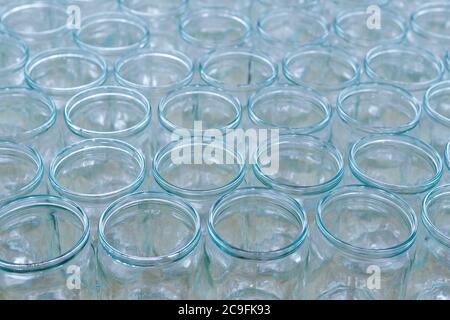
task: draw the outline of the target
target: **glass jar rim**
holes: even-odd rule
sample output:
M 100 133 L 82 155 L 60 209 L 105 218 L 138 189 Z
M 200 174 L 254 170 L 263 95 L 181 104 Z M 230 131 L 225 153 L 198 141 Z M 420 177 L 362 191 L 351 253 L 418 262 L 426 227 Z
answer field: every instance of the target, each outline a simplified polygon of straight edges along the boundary
M 22 53 L 20 60 L 16 62 L 9 66 L 2 68 L 0 68 L 0 74 L 7 74 L 11 72 L 19 70 L 23 68 L 27 62 L 29 58 L 29 50 L 25 42 L 20 39 L 15 37 L 15 36 L 4 34 L 0 34 L 0 42 L 9 42 L 9 46 L 14 46 L 18 48 Z
M 395 257 L 405 252 L 414 245 L 417 236 L 418 224 L 415 212 L 408 203 L 398 196 L 387 191 L 369 186 L 357 185 L 348 185 L 336 189 L 332 191 L 319 202 L 317 209 L 316 219 L 316 224 L 322 236 L 340 250 L 351 255 L 369 258 L 380 259 Z M 396 245 L 388 248 L 376 249 L 366 248 L 355 246 L 335 236 L 326 226 L 323 217 L 324 211 L 326 207 L 330 202 L 339 200 L 346 196 L 355 197 L 355 194 L 364 194 L 368 197 L 374 198 L 380 201 L 388 202 L 400 209 L 408 222 L 410 231 L 407 239 Z
M 333 46 L 313 45 L 304 45 L 294 52 L 288 54 L 282 61 L 282 69 L 284 77 L 293 84 L 304 86 L 312 86 L 322 88 L 326 90 L 341 90 L 358 82 L 360 78 L 361 71 L 361 67 L 358 61 L 346 51 Z M 289 70 L 289 64 L 295 59 L 304 54 L 322 54 L 327 55 L 334 59 L 338 57 L 348 64 L 353 71 L 353 77 L 339 84 L 333 85 L 328 85 L 321 82 L 316 82 L 309 84 L 300 82 L 295 79 L 295 75 Z
M 245 16 L 231 10 L 220 8 L 202 8 L 204 9 L 199 9 L 189 12 L 180 18 L 179 27 L 179 32 L 182 39 L 191 44 L 210 49 L 213 49 L 224 46 L 237 46 L 245 42 L 251 35 L 252 28 L 250 20 Z M 235 40 L 225 43 L 208 43 L 207 41 L 198 38 L 190 34 L 186 31 L 186 26 L 196 19 L 211 18 L 209 17 L 223 18 L 234 21 L 242 25 L 246 30 Z
M 207 84 L 224 90 L 237 91 L 245 91 L 251 89 L 256 90 L 263 87 L 271 85 L 277 79 L 278 73 L 278 65 L 266 54 L 257 50 L 241 48 L 235 48 L 233 49 L 219 49 L 211 52 L 203 56 L 199 61 L 199 71 L 201 79 Z M 271 69 L 271 75 L 258 83 L 248 84 L 233 84 L 225 83 L 207 74 L 206 70 L 210 64 L 219 61 L 224 58 L 234 57 L 232 56 L 246 56 L 261 62 Z
M 300 203 L 293 198 L 283 193 L 262 187 L 246 187 L 237 189 L 230 193 L 224 195 L 214 203 L 210 210 L 207 227 L 209 236 L 215 245 L 227 254 L 240 259 L 259 261 L 269 261 L 278 260 L 288 256 L 297 251 L 307 238 L 309 229 L 307 218 L 304 210 Z M 215 223 L 216 217 L 220 216 L 220 211 L 232 201 L 248 196 L 254 196 L 265 197 L 277 202 L 277 204 L 286 208 L 301 225 L 302 229 L 299 235 L 288 245 L 277 250 L 262 252 L 246 250 L 235 246 L 223 239 L 215 228 Z
M 177 196 L 159 192 L 140 192 L 124 196 L 111 204 L 102 214 L 99 221 L 99 226 L 98 233 L 99 241 L 105 250 L 111 257 L 129 265 L 144 267 L 153 267 L 173 263 L 182 259 L 192 252 L 200 242 L 202 232 L 201 227 L 200 217 L 197 211 L 188 203 L 181 198 Z M 182 247 L 173 252 L 161 256 L 147 257 L 143 257 L 127 254 L 118 249 L 106 239 L 105 231 L 108 221 L 111 217 L 119 215 L 121 210 L 129 207 L 138 205 L 143 202 L 151 202 L 157 201 L 173 207 L 176 207 L 192 220 L 194 230 L 192 238 Z
M 146 97 L 136 90 L 117 86 L 103 86 L 99 87 L 88 89 L 77 94 L 68 101 L 64 109 L 64 117 L 65 123 L 69 130 L 78 136 L 89 139 L 92 138 L 126 138 L 137 134 L 141 132 L 150 125 L 152 114 L 150 103 Z M 92 130 L 80 127 L 72 121 L 71 116 L 75 109 L 91 99 L 102 96 L 108 97 L 113 96 L 120 96 L 133 101 L 145 110 L 145 115 L 139 122 L 132 126 L 125 129 L 114 131 L 105 132 Z
M 158 116 L 159 122 L 167 131 L 173 132 L 179 129 L 188 130 L 192 135 L 201 134 L 208 129 L 205 129 L 201 132 L 196 132 L 192 129 L 181 128 L 169 120 L 165 115 L 164 111 L 170 107 L 170 104 L 173 100 L 183 96 L 196 95 L 208 95 L 220 98 L 228 103 L 232 106 L 236 116 L 235 116 L 231 122 L 225 124 L 220 128 L 211 128 L 213 129 L 217 129 L 224 133 L 225 133 L 227 129 L 234 129 L 240 124 L 242 117 L 242 107 L 238 99 L 222 90 L 211 86 L 203 85 L 190 85 L 171 92 L 161 99 L 158 106 Z
M 381 82 L 385 83 L 398 85 L 411 91 L 416 91 L 428 88 L 435 83 L 441 80 L 444 74 L 444 65 L 440 58 L 430 51 L 414 45 L 409 45 L 394 44 L 390 45 L 383 45 L 377 46 L 369 50 L 364 60 L 365 71 L 367 76 L 373 81 Z M 434 65 L 438 74 L 432 79 L 424 81 L 407 83 L 399 81 L 392 81 L 379 77 L 376 71 L 372 69 L 371 62 L 375 59 L 384 54 L 398 53 L 401 52 L 408 52 L 416 56 L 420 56 L 429 62 Z
M 58 196 L 46 195 L 32 195 L 34 196 L 29 196 L 17 198 L 0 208 L 0 219 L 9 214 L 13 214 L 17 209 L 21 209 L 39 206 L 55 207 L 63 209 L 76 217 L 84 228 L 80 238 L 71 248 L 71 249 L 57 257 L 42 262 L 27 264 L 20 264 L 8 262 L 0 259 L 0 268 L 9 272 L 22 273 L 37 272 L 59 267 L 60 266 L 69 261 L 79 254 L 89 242 L 90 232 L 90 225 L 89 220 L 85 212 L 75 202 Z
M 259 147 L 254 156 L 253 172 L 258 179 L 265 185 L 275 190 L 290 193 L 297 193 L 305 195 L 321 194 L 330 190 L 337 186 L 341 182 L 344 172 L 344 159 L 340 151 L 333 145 L 329 142 L 325 141 L 313 136 L 289 133 L 287 134 L 281 134 L 276 144 L 280 145 L 287 143 L 291 145 L 299 143 L 325 150 L 337 164 L 337 169 L 333 177 L 316 185 L 295 185 L 278 181 L 263 172 L 259 159 L 262 152 L 267 152 L 269 145 L 268 141 L 262 143 L 263 148 Z M 274 143 L 270 143 L 271 148 Z
M 179 0 L 180 4 L 177 6 L 172 7 L 174 8 L 170 8 L 163 13 L 161 14 L 152 14 L 149 12 L 142 11 L 132 8 L 128 7 L 125 2 L 127 0 L 119 0 L 119 5 L 120 9 L 128 13 L 132 14 L 136 16 L 151 18 L 159 18 L 162 16 L 176 16 L 180 15 L 184 12 L 187 7 L 188 3 L 189 0 Z
M 104 84 L 108 76 L 108 70 L 106 61 L 99 55 L 91 51 L 75 48 L 58 48 L 44 51 L 32 57 L 27 63 L 25 67 L 25 80 L 31 88 L 46 92 L 52 95 L 67 94 L 73 94 L 83 90 Z M 92 64 L 94 64 L 100 68 L 102 74 L 96 79 L 88 83 L 73 87 L 61 88 L 42 85 L 33 79 L 32 73 L 35 68 L 41 64 L 50 61 L 54 59 L 67 58 L 67 57 L 85 60 Z
M 412 13 L 409 20 L 412 32 L 424 37 L 434 39 L 438 41 L 450 41 L 450 35 L 447 35 L 447 33 L 437 33 L 432 31 L 425 27 L 422 27 L 417 21 L 419 17 L 432 13 L 443 12 L 450 14 L 450 4 L 447 2 L 433 2 L 420 6 L 416 11 Z
M 106 12 L 90 15 L 81 21 L 81 27 L 73 32 L 73 40 L 81 49 L 90 50 L 105 55 L 112 55 L 119 54 L 127 50 L 138 49 L 142 49 L 148 44 L 150 37 L 150 32 L 145 22 L 140 18 L 136 16 L 121 12 L 113 12 Z M 81 33 L 93 25 L 100 24 L 106 22 L 113 22 L 123 24 L 131 25 L 140 31 L 142 35 L 138 41 L 130 45 L 115 47 L 106 47 L 88 43 L 83 41 L 80 37 Z
M 311 134 L 319 131 L 327 127 L 331 120 L 333 112 L 331 105 L 326 97 L 322 95 L 317 91 L 315 89 L 298 85 L 282 84 L 276 84 L 262 89 L 260 89 L 250 96 L 248 103 L 248 114 L 251 122 L 255 124 L 269 127 L 289 130 L 291 132 L 301 134 Z M 295 128 L 280 126 L 280 124 L 274 124 L 267 121 L 258 116 L 255 112 L 255 107 L 260 100 L 270 98 L 270 95 L 275 95 L 283 92 L 297 96 L 307 96 L 310 102 L 321 108 L 324 112 L 325 116 L 320 122 L 311 126 L 302 128 Z
M 68 146 L 62 149 L 51 162 L 49 170 L 49 180 L 53 188 L 61 195 L 73 200 L 80 201 L 94 202 L 100 199 L 115 199 L 125 194 L 133 192 L 141 186 L 145 178 L 146 172 L 145 156 L 137 149 L 131 145 L 121 140 L 102 138 L 97 138 L 95 139 L 89 139 L 78 142 Z M 104 149 L 105 148 L 118 150 L 119 151 L 134 159 L 140 167 L 139 173 L 133 182 L 128 185 L 116 190 L 105 193 L 97 194 L 86 194 L 70 190 L 60 184 L 57 177 L 57 173 L 60 166 L 65 160 L 73 156 L 96 148 Z
M 376 134 L 363 137 L 352 145 L 349 154 L 349 167 L 354 176 L 361 182 L 377 188 L 401 194 L 416 194 L 425 192 L 432 188 L 438 183 L 442 176 L 443 172 L 443 165 L 442 160 L 438 152 L 433 147 L 418 139 L 405 134 L 398 135 L 392 134 Z M 435 171 L 432 177 L 423 183 L 415 185 L 398 185 L 380 181 L 372 177 L 360 170 L 356 161 L 357 154 L 360 149 L 366 146 L 385 141 L 389 141 L 409 147 L 421 152 L 427 156 Z
M 445 234 L 440 228 L 440 227 L 436 225 L 430 217 L 428 209 L 432 202 L 441 197 L 450 197 L 450 186 L 448 183 L 447 185 L 443 185 L 436 188 L 429 192 L 424 199 L 422 203 L 422 212 L 421 216 L 422 222 L 425 227 L 430 234 L 437 240 L 442 244 L 450 248 L 450 236 Z
M 354 86 L 349 87 L 345 89 L 339 94 L 336 105 L 336 110 L 339 117 L 343 122 L 364 132 L 371 134 L 381 133 L 398 134 L 407 132 L 415 128 L 419 123 L 422 112 L 422 108 L 418 100 L 408 91 L 400 87 L 386 83 L 372 82 L 365 83 L 360 83 Z M 397 94 L 408 100 L 408 105 L 414 109 L 415 116 L 408 123 L 393 127 L 368 127 L 349 115 L 343 108 L 345 100 L 352 96 L 359 95 L 359 94 L 373 91 L 377 92 L 380 90 L 390 91 Z
M 439 82 L 430 87 L 426 92 L 424 97 L 423 104 L 425 110 L 429 116 L 433 119 L 437 121 L 445 126 L 450 127 L 450 119 L 439 113 L 433 108 L 431 106 L 431 99 L 433 95 L 447 89 L 448 89 L 450 93 L 450 80 L 446 80 L 446 81 Z

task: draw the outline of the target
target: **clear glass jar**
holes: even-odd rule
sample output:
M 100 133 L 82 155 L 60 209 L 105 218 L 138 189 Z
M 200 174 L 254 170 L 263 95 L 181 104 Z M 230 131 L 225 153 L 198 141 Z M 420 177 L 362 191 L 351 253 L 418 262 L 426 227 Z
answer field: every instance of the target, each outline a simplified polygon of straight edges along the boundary
M 247 300 L 297 299 L 302 298 L 304 294 L 306 263 L 309 249 L 308 226 L 305 214 L 301 206 L 292 198 L 284 194 L 264 188 L 243 188 L 228 194 L 215 203 L 211 210 L 208 223 L 208 235 L 205 246 L 206 267 L 210 285 L 208 292 L 208 298 L 216 299 Z
M 408 204 L 393 194 L 377 189 L 361 186 L 346 186 L 333 191 L 320 202 L 317 210 L 316 223 L 311 232 L 311 243 L 310 256 L 308 261 L 307 286 L 308 298 L 323 300 L 395 300 L 404 298 L 411 268 L 415 256 L 416 246 L 417 220 L 414 212 Z
M 97 235 L 98 220 L 105 208 L 120 197 L 138 190 L 144 181 L 146 170 L 145 158 L 142 153 L 127 143 L 118 140 L 108 139 L 88 139 L 64 148 L 53 160 L 50 167 L 49 179 L 54 190 L 58 194 L 76 202 L 84 209 L 90 220 L 93 238 Z
M 25 41 L 31 53 L 34 54 L 42 51 L 67 45 L 69 37 L 68 36 L 70 31 L 67 27 L 70 17 L 64 6 L 60 3 L 53 1 L 21 1 L 23 2 L 9 1 L 15 3 L 10 5 L 1 13 L 0 21 L 6 32 L 19 38 Z
M 249 44 L 251 32 L 251 22 L 247 17 L 234 12 L 223 9 L 203 9 L 191 12 L 182 17 L 180 20 L 179 30 L 182 41 L 182 45 L 183 51 L 187 53 L 192 59 L 196 60 L 205 54 L 213 50 L 241 46 Z
M 183 299 L 192 299 L 196 293 L 198 267 L 202 261 L 201 228 L 199 215 L 190 205 L 179 198 L 168 194 L 151 192 L 128 195 L 113 203 L 102 215 L 99 225 L 99 240 L 98 251 L 100 298 L 105 299 L 135 300 L 160 299 L 166 300 Z
M 253 126 L 257 128 L 279 129 L 281 133 L 310 134 L 318 137 L 324 140 L 330 140 L 331 129 L 332 109 L 328 100 L 319 93 L 312 89 L 298 86 L 284 85 L 274 85 L 260 90 L 250 97 L 248 105 L 248 111 L 250 120 Z
M 445 81 L 436 84 L 429 88 L 425 94 L 423 104 L 425 110 L 425 114 L 420 125 L 421 131 L 420 129 L 421 138 L 428 143 L 429 143 L 441 154 L 443 153 L 450 137 L 450 108 L 447 100 L 450 98 L 450 81 Z
M 80 10 L 82 17 L 85 17 L 102 12 L 109 12 L 118 10 L 118 0 L 59 0 L 65 3 L 66 7 L 73 5 L 77 6 Z
M 63 146 L 63 142 L 60 129 L 56 121 L 57 115 L 57 111 L 52 99 L 37 91 L 24 88 L 6 88 L 0 90 L 0 140 L 6 140 L 29 145 L 36 149 L 43 159 L 47 168 L 53 158 Z
M 428 194 L 424 200 L 423 204 L 421 217 L 422 223 L 420 230 L 420 240 L 417 251 L 417 256 L 412 269 L 412 276 L 409 282 L 408 291 L 408 295 L 410 299 L 428 300 L 450 300 L 450 216 L 449 212 L 450 202 L 450 185 L 446 185 L 435 189 Z
M 245 163 L 242 155 L 226 145 L 217 142 L 207 141 L 198 138 L 184 137 L 177 141 L 174 141 L 161 148 L 154 159 L 152 169 L 154 177 L 159 186 L 165 191 L 171 194 L 177 195 L 188 201 L 193 205 L 201 216 L 202 220 L 206 220 L 211 205 L 221 196 L 237 188 L 243 181 L 245 177 L 246 169 Z
M 120 56 L 131 53 L 148 45 L 150 33 L 145 22 L 134 16 L 119 12 L 107 12 L 89 16 L 81 21 L 80 29 L 74 31 L 73 36 L 74 41 L 80 48 L 93 51 L 102 56 L 107 61 L 110 72 L 112 70 L 115 62 Z
M 379 83 L 363 83 L 343 90 L 338 96 L 336 108 L 338 116 L 333 124 L 333 143 L 337 147 L 346 155 L 354 142 L 367 135 L 372 134 L 392 134 L 413 133 L 418 126 L 422 111 L 419 101 L 407 91 L 399 87 L 391 85 Z
M 43 193 L 43 188 L 44 164 L 39 154 L 33 149 L 24 145 L 8 142 L 0 142 L 0 207 L 6 203 L 16 198 L 34 193 Z
M 261 183 L 270 188 L 290 195 L 299 201 L 307 214 L 309 223 L 313 221 L 318 202 L 322 198 L 324 194 L 336 187 L 340 182 L 344 173 L 344 163 L 342 155 L 331 143 L 324 141 L 312 136 L 293 134 L 286 134 L 279 137 L 278 141 L 272 141 L 264 143 L 257 149 L 253 166 L 253 172 L 256 177 Z M 266 156 L 271 153 L 271 160 Z M 277 156 L 273 157 L 273 153 L 277 153 Z
M 240 13 L 248 17 L 250 17 L 253 4 L 253 0 L 224 0 L 220 1 L 214 0 L 188 0 L 188 9 L 191 11 L 208 8 L 209 9 L 224 9 Z
M 28 49 L 24 42 L 16 38 L 4 34 L 0 34 L 0 87 L 10 87 L 22 85 L 24 81 L 23 70 L 29 56 Z
M 158 109 L 159 126 L 158 133 L 158 149 L 164 146 L 168 143 L 179 138 L 181 134 L 185 136 L 191 136 L 198 135 L 201 137 L 205 136 L 209 133 L 218 133 L 225 135 L 229 129 L 233 129 L 237 128 L 241 121 L 242 113 L 242 108 L 239 102 L 234 96 L 230 95 L 223 91 L 209 86 L 195 85 L 186 87 L 171 92 L 161 100 Z
M 419 99 L 422 99 L 423 95 L 428 88 L 441 80 L 444 74 L 444 68 L 441 59 L 429 51 L 418 47 L 406 45 L 382 45 L 371 49 L 367 54 L 365 60 L 365 72 L 367 77 L 373 81 L 391 84 L 399 86 L 409 91 Z
M 76 48 L 63 48 L 45 51 L 33 57 L 27 64 L 25 68 L 25 78 L 28 85 L 32 88 L 43 92 L 53 97 L 58 110 L 62 109 L 70 98 L 74 95 L 84 90 L 102 85 L 106 81 L 108 72 L 105 60 L 100 56 L 92 52 Z
M 334 44 L 344 49 L 359 59 L 363 59 L 368 51 L 375 46 L 386 44 L 399 44 L 405 41 L 408 31 L 408 27 L 406 21 L 396 12 L 383 8 L 381 14 L 382 21 L 379 28 L 369 28 L 367 25 L 368 18 L 367 7 L 361 8 L 352 8 L 338 14 L 333 21 L 333 26 L 336 37 Z
M 305 46 L 298 50 L 286 56 L 283 60 L 283 76 L 290 82 L 297 85 L 314 88 L 327 97 L 330 102 L 334 105 L 340 91 L 359 82 L 361 71 L 361 67 L 357 60 L 348 53 L 336 47 L 328 46 L 310 45 L 312 46 Z
M 89 239 L 89 222 L 85 212 L 74 203 L 61 197 L 46 196 L 33 196 L 18 199 L 0 208 L 0 300 L 83 300 L 96 298 L 95 261 L 94 252 Z
M 278 62 L 282 61 L 286 54 L 295 50 L 304 45 L 313 44 L 320 44 L 324 43 L 328 40 L 329 30 L 329 25 L 324 17 L 301 11 L 294 11 L 288 8 L 273 10 L 258 19 L 256 27 L 256 41 L 259 48 L 264 51 L 270 54 L 273 59 Z
M 349 154 L 349 166 L 354 177 L 358 180 L 366 185 L 383 189 L 398 194 L 410 204 L 419 217 L 420 214 L 420 206 L 423 198 L 423 194 L 438 184 L 442 176 L 443 168 L 443 164 L 440 156 L 435 149 L 421 140 L 405 135 L 395 135 L 383 134 L 381 135 L 373 135 L 365 137 L 357 141 L 352 147 Z

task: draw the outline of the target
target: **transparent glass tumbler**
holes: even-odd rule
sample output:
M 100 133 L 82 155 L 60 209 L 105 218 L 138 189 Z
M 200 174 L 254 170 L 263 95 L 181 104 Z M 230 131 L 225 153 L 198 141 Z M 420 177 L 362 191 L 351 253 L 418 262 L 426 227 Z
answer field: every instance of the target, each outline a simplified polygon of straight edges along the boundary
M 0 87 L 8 87 L 19 86 L 23 84 L 24 80 L 23 70 L 25 65 L 28 60 L 29 54 L 27 46 L 22 40 L 6 35 L 0 34 Z
M 417 256 L 413 266 L 412 273 L 408 288 L 408 294 L 410 299 L 428 300 L 450 300 L 450 193 L 450 185 L 446 185 L 435 189 L 428 194 L 423 203 L 421 219 L 422 223 L 419 235 L 420 240 L 417 251 Z
M 407 282 L 415 256 L 416 246 L 417 220 L 414 212 L 409 205 L 397 196 L 382 190 L 361 186 L 346 186 L 333 191 L 320 202 L 317 210 L 316 223 L 311 232 L 311 243 L 310 256 L 308 261 L 307 286 L 308 298 L 324 300 L 397 300 L 405 297 Z
M 308 226 L 305 214 L 301 206 L 293 198 L 278 192 L 262 188 L 243 188 L 228 194 L 215 203 L 211 210 L 208 223 L 208 235 L 205 246 L 206 271 L 209 282 L 208 299 L 252 300 L 297 299 L 304 296 L 306 263 L 309 249 Z
M 199 265 L 202 261 L 201 230 L 200 219 L 196 211 L 188 204 L 179 198 L 172 195 L 151 192 L 128 195 L 118 200 L 105 211 L 100 219 L 98 255 L 100 294 L 100 299 L 141 300 L 157 300 L 191 299 L 201 292 L 196 291 Z
M 146 166 L 145 159 L 142 153 L 127 143 L 118 140 L 108 139 L 88 139 L 64 148 L 52 162 L 50 168 L 49 179 L 54 190 L 60 195 L 77 202 L 85 211 L 91 222 L 93 238 L 96 238 L 98 221 L 105 208 L 120 197 L 138 190 L 144 181 L 146 172 Z
M 93 248 L 90 243 L 89 232 L 90 228 L 87 216 L 75 203 L 59 197 L 47 196 L 33 196 L 18 199 L 0 208 L 0 300 L 83 300 L 96 298 L 95 261 Z

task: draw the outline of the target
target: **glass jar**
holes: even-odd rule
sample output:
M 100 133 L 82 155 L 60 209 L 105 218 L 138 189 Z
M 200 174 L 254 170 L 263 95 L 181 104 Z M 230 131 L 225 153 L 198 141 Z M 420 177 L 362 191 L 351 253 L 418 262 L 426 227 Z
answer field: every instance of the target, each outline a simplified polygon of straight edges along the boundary
M 276 62 L 280 63 L 286 54 L 295 50 L 304 45 L 311 44 L 321 44 L 327 41 L 329 33 L 329 26 L 325 18 L 321 16 L 311 14 L 307 12 L 297 11 L 288 8 L 284 8 L 271 11 L 265 15 L 259 17 L 256 27 L 256 43 L 260 49 L 270 54 Z
M 297 201 L 284 194 L 264 188 L 243 188 L 230 193 L 217 201 L 211 209 L 208 224 L 208 236 L 206 240 L 205 249 L 206 270 L 210 285 L 207 297 L 212 299 L 249 300 L 295 299 L 302 298 L 304 294 L 306 263 L 309 249 L 308 224 L 304 211 Z
M 205 54 L 213 50 L 241 46 L 248 44 L 250 40 L 251 30 L 251 23 L 247 17 L 234 12 L 223 9 L 203 9 L 190 12 L 180 19 L 179 31 L 182 41 L 182 46 L 184 50 L 192 59 L 196 60 Z
M 307 12 L 322 13 L 322 9 L 323 5 L 320 5 L 319 0 L 253 0 L 252 19 L 256 25 L 258 19 L 262 16 L 274 11 L 278 9 L 284 9 L 289 8 L 293 12 Z
M 179 198 L 168 194 L 151 192 L 128 195 L 113 203 L 101 216 L 99 226 L 99 238 L 98 253 L 100 293 L 100 299 L 138 300 L 155 299 L 171 300 L 178 299 L 192 299 L 197 294 L 196 290 L 198 269 L 202 256 L 200 219 L 197 212 L 188 204 Z
M 443 153 L 450 137 L 450 108 L 447 100 L 450 98 L 450 81 L 445 81 L 436 84 L 429 88 L 425 94 L 423 104 L 425 110 L 425 114 L 420 125 L 421 138 L 428 143 L 429 143 L 441 154 Z
M 28 85 L 32 88 L 43 92 L 53 97 L 58 110 L 62 109 L 70 98 L 74 95 L 84 90 L 102 85 L 107 80 L 107 65 L 104 59 L 100 56 L 92 52 L 75 48 L 63 48 L 45 51 L 33 57 L 27 64 L 25 68 L 25 78 Z
M 80 48 L 93 51 L 102 56 L 108 64 L 109 71 L 112 71 L 115 62 L 119 57 L 133 52 L 139 49 L 146 47 L 149 41 L 150 35 L 149 31 L 145 22 L 138 18 L 130 15 L 118 12 L 107 12 L 89 16 L 81 21 L 80 29 L 74 31 L 73 36 L 74 41 Z
M 24 81 L 23 70 L 29 56 L 28 49 L 24 42 L 11 36 L 0 34 L 0 87 L 10 87 L 22 85 Z
M 159 186 L 165 191 L 171 194 L 178 195 L 193 205 L 200 215 L 203 221 L 206 220 L 211 205 L 221 196 L 235 189 L 241 184 L 245 177 L 246 169 L 243 157 L 232 146 L 228 147 L 228 143 L 218 140 L 212 141 L 189 137 L 181 137 L 180 140 L 174 141 L 161 148 L 154 159 L 152 169 L 154 177 Z
M 414 212 L 408 204 L 393 194 L 373 188 L 361 186 L 346 186 L 333 191 L 320 202 L 317 210 L 316 223 L 312 229 L 310 254 L 308 262 L 307 285 L 308 298 L 323 300 L 395 300 L 404 298 L 411 268 L 415 256 L 416 246 L 417 220 Z
M 250 17 L 253 4 L 253 0 L 224 0 L 220 1 L 214 0 L 188 0 L 188 9 L 191 11 L 208 8 L 209 9 L 225 9 L 231 11 L 238 12 L 248 17 Z
M 422 222 L 420 233 L 420 240 L 417 251 L 417 257 L 412 270 L 412 276 L 409 283 L 408 290 L 409 299 L 428 300 L 450 300 L 450 216 L 449 212 L 450 204 L 450 184 L 436 188 L 427 195 L 423 202 L 421 218 Z
M 312 136 L 292 134 L 286 134 L 281 136 L 275 141 L 268 141 L 260 145 L 255 154 L 255 158 L 253 166 L 253 172 L 256 177 L 261 183 L 270 188 L 290 195 L 299 201 L 307 214 L 309 222 L 313 222 L 318 201 L 322 198 L 324 194 L 336 187 L 340 182 L 344 173 L 344 163 L 342 155 L 331 143 L 324 141 Z M 270 152 L 271 158 L 267 157 Z
M 89 222 L 85 213 L 75 203 L 59 197 L 47 196 L 33 196 L 18 199 L 0 208 L 0 300 L 83 300 L 96 298 L 95 285 L 95 263 L 94 252 L 89 240 Z
M 52 99 L 37 91 L 24 88 L 6 88 L 0 90 L 0 140 L 6 140 L 29 145 L 36 149 L 43 159 L 46 167 L 48 166 L 53 158 L 63 146 L 63 143 L 60 129 L 56 121 L 57 115 L 56 108 Z
M 330 140 L 331 129 L 332 109 L 328 100 L 319 93 L 312 89 L 304 87 L 287 85 L 274 85 L 260 90 L 250 97 L 248 105 L 248 111 L 251 125 L 257 128 L 274 129 L 279 129 L 281 133 L 310 134 L 318 137 L 324 140 Z
M 326 96 L 330 102 L 334 105 L 340 91 L 359 82 L 361 70 L 360 63 L 348 53 L 336 47 L 328 46 L 310 45 L 312 46 L 305 46 L 298 50 L 286 56 L 283 60 L 283 76 L 290 82 L 296 85 L 311 87 L 317 90 L 322 94 Z
M 365 137 L 357 141 L 352 147 L 349 154 L 349 166 L 354 177 L 361 182 L 367 185 L 379 188 L 401 195 L 402 198 L 407 201 L 417 214 L 420 215 L 420 205 L 422 201 L 424 192 L 429 190 L 438 184 L 442 176 L 443 168 L 442 160 L 436 150 L 421 140 L 405 135 L 395 135 L 384 134 L 380 135 L 373 135 Z
M 111 139 L 88 139 L 64 148 L 53 160 L 50 167 L 49 179 L 54 190 L 60 195 L 77 202 L 85 211 L 91 222 L 93 239 L 97 234 L 98 221 L 103 210 L 115 200 L 138 189 L 144 181 L 146 170 L 145 159 L 141 152 L 125 142 Z
M 362 60 L 370 49 L 376 46 L 386 44 L 399 44 L 405 41 L 408 32 L 408 28 L 404 19 L 396 12 L 383 8 L 380 14 L 382 19 L 379 28 L 368 28 L 369 15 L 366 6 L 362 8 L 352 8 L 338 14 L 334 19 L 333 26 L 336 37 L 334 44 L 339 47 L 343 48 L 354 56 Z
M 67 26 L 71 19 L 64 6 L 58 2 L 52 1 L 21 1 L 23 2 L 10 1 L 10 5 L 4 9 L 0 17 L 0 21 L 6 32 L 19 38 L 25 41 L 31 53 L 34 54 L 46 50 L 63 46 L 68 45 L 68 36 L 70 31 Z
M 17 197 L 28 195 L 32 193 L 43 193 L 43 188 L 44 165 L 40 156 L 34 149 L 24 145 L 8 142 L 0 142 L 0 207 L 6 203 Z
M 441 59 L 436 56 L 431 52 L 418 47 L 408 45 L 382 45 L 371 49 L 367 54 L 365 60 L 365 72 L 367 77 L 373 81 L 397 85 L 409 91 L 419 99 L 422 99 L 423 95 L 428 88 L 442 79 L 444 72 L 444 68 Z

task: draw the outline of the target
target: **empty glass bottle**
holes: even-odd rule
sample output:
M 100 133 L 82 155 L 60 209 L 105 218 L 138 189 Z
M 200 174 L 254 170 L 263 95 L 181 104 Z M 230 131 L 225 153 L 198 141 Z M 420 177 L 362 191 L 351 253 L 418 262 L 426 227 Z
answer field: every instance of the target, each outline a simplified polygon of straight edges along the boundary
M 196 292 L 198 267 L 202 260 L 201 231 L 200 219 L 196 211 L 187 203 L 175 196 L 157 192 L 130 194 L 113 203 L 102 215 L 99 225 L 99 242 L 98 251 L 100 299 L 131 299 L 135 300 L 158 299 L 191 299 L 201 292 Z
M 0 300 L 17 300 L 79 300 L 92 299 L 96 298 L 95 283 L 95 260 L 93 248 L 90 243 L 89 232 L 90 228 L 88 218 L 81 208 L 71 201 L 59 197 L 49 196 L 32 196 L 18 199 L 0 208 Z
M 311 232 L 311 253 L 308 261 L 307 284 L 308 298 L 324 300 L 370 300 L 375 299 L 388 300 L 404 298 L 411 268 L 415 256 L 416 246 L 417 220 L 414 212 L 409 205 L 397 196 L 381 190 L 362 186 L 346 186 L 333 191 L 319 203 L 316 218 L 316 223 Z
M 24 81 L 23 70 L 25 65 L 28 60 L 28 49 L 24 42 L 16 38 L 4 34 L 0 34 L 0 87 L 10 87 L 22 85 Z
M 211 210 L 208 223 L 208 235 L 205 246 L 206 271 L 209 282 L 208 298 L 217 299 L 255 300 L 282 299 L 296 299 L 304 297 L 306 263 L 309 248 L 307 219 L 301 206 L 293 198 L 278 192 L 262 188 L 243 188 L 227 194 L 214 204 Z

